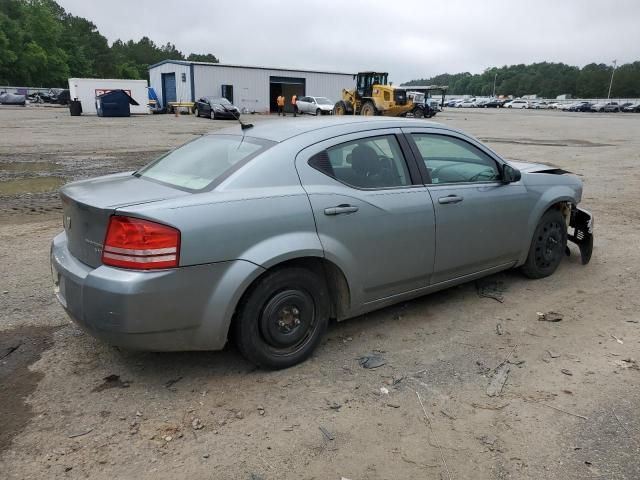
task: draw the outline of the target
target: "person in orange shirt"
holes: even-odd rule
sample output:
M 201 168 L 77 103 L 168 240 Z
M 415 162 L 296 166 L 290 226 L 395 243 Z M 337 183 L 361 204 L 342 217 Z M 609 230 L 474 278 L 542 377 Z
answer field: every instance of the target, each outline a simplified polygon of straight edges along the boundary
M 282 94 L 277 97 L 277 106 L 278 116 L 282 115 L 286 117 L 285 111 L 284 113 L 285 98 Z
M 296 117 L 298 112 L 297 101 L 297 95 L 295 94 L 293 94 L 291 98 L 291 103 L 293 107 L 294 117 Z

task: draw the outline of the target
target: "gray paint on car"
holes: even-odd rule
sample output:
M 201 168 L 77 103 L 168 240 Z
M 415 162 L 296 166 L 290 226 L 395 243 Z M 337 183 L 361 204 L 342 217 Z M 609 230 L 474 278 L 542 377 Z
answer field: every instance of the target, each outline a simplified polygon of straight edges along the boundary
M 500 165 L 507 162 L 469 135 L 435 123 L 405 119 L 334 118 L 308 122 L 268 122 L 242 132 L 238 125 L 214 134 L 248 135 L 277 143 L 230 174 L 210 191 L 191 193 L 125 174 L 70 184 L 62 189 L 63 198 L 73 199 L 69 213 L 79 225 L 56 237 L 52 245 L 52 262 L 66 288 L 60 297 L 72 317 L 95 335 L 113 343 L 132 348 L 156 350 L 220 349 L 224 344 L 236 306 L 246 289 L 266 270 L 288 260 L 308 257 L 323 258 L 335 264 L 345 277 L 351 297 L 342 319 L 524 263 L 533 232 L 542 214 L 557 201 L 580 202 L 582 183 L 577 177 L 539 172 L 550 167 L 521 165 L 522 179 L 509 184 L 498 182 L 426 185 L 419 181 L 410 186 L 376 190 L 356 189 L 345 185 L 309 166 L 308 159 L 317 152 L 351 139 L 384 134 L 401 136 L 412 132 L 443 133 L 461 138 L 487 153 Z M 127 215 L 167 224 L 181 231 L 180 268 L 156 272 L 135 272 L 101 265 L 95 245 L 103 241 L 108 217 L 112 214 Z M 359 208 L 354 214 L 327 216 L 324 209 L 351 203 Z M 461 193 L 465 200 L 458 204 L 439 204 L 438 197 Z M 87 239 L 94 253 L 79 246 Z M 91 225 L 91 219 L 101 218 L 102 224 Z M 98 216 L 91 217 L 91 209 L 98 210 Z

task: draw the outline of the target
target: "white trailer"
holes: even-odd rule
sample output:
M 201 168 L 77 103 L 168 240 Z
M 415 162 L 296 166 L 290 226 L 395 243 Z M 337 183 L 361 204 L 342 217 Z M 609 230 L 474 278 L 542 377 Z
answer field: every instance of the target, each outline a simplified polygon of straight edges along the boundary
M 68 81 L 71 100 L 77 99 L 81 102 L 83 114 L 97 114 L 96 108 L 95 97 L 112 90 L 122 89 L 138 102 L 139 106 L 131 105 L 131 114 L 146 114 L 150 113 L 148 106 L 147 80 L 113 79 L 77 78 L 70 78 Z

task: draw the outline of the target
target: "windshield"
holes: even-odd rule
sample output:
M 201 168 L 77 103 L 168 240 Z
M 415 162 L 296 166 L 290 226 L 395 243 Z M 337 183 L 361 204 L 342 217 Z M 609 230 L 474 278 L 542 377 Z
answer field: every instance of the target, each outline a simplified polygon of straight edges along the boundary
M 226 98 L 212 97 L 207 97 L 210 103 L 216 104 L 227 105 L 231 105 L 231 103 Z
M 333 103 L 328 99 L 324 97 L 316 97 L 316 102 L 317 104 L 326 105 L 333 105 Z
M 256 155 L 270 146 L 271 142 L 263 140 L 233 135 L 205 135 L 176 149 L 135 173 L 138 177 L 151 179 L 180 188 L 191 190 L 202 190 L 231 170 L 235 165 Z

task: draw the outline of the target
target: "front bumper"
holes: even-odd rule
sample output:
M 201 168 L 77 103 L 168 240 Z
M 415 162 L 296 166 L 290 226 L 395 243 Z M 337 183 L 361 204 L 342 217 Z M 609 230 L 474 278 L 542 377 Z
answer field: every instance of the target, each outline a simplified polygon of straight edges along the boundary
M 243 291 L 260 272 L 260 267 L 241 260 L 154 271 L 135 271 L 104 266 L 93 268 L 77 260 L 68 250 L 66 234 L 63 232 L 54 238 L 51 247 L 51 265 L 55 295 L 73 321 L 93 336 L 113 345 L 136 350 L 167 351 L 202 350 L 217 350 L 224 347 L 233 311 Z
M 592 214 L 585 210 L 578 208 L 574 208 L 571 213 L 571 216 L 569 226 L 573 228 L 573 233 L 568 235 L 568 239 L 574 243 L 579 247 L 581 255 L 581 260 L 584 265 L 588 264 L 591 258 L 593 249 L 593 230 L 594 222 Z

